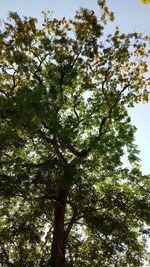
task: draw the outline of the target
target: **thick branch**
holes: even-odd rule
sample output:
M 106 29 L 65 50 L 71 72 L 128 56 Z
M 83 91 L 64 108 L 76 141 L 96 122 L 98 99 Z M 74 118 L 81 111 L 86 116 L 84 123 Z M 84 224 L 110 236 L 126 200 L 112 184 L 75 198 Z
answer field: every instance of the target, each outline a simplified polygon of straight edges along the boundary
M 68 222 L 68 226 L 65 232 L 65 245 L 67 242 L 67 240 L 71 230 L 74 224 L 78 219 L 77 217 L 78 213 L 77 212 L 77 208 L 76 207 L 72 207 L 73 211 L 73 214 L 71 218 L 69 224 Z
M 70 221 L 66 231 L 65 232 L 65 244 L 67 241 L 68 237 L 73 225 L 76 221 L 77 214 L 74 213 Z
M 66 144 L 66 148 L 70 150 L 69 151 L 75 155 L 77 157 L 81 158 L 85 158 L 87 154 L 87 149 L 82 149 L 84 150 L 79 151 L 74 147 L 72 147 L 74 146 L 70 144 Z
M 63 166 L 67 164 L 67 162 L 65 158 L 61 152 L 58 144 L 57 137 L 56 139 L 55 135 L 50 134 L 52 135 L 52 138 L 47 137 L 41 130 L 39 132 L 42 137 L 47 143 L 49 145 L 51 144 L 53 147 L 56 154 L 61 162 Z M 42 123 L 44 127 L 48 130 L 49 130 L 49 129 L 45 123 L 44 122 Z

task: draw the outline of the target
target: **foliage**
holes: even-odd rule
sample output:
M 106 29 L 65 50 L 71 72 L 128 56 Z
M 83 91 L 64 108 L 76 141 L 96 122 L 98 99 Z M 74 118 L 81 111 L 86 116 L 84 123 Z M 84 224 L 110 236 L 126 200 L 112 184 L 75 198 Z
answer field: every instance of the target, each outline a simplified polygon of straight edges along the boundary
M 142 0 L 140 1 L 144 4 L 150 4 L 150 0 Z
M 51 254 L 50 249 L 52 245 L 55 228 L 55 210 L 58 204 L 66 199 L 64 225 L 66 248 L 66 266 L 119 266 L 142 266 L 145 249 L 145 237 L 148 232 L 148 225 L 150 221 L 149 199 L 150 178 L 141 174 L 138 163 L 138 152 L 134 143 L 135 128 L 131 125 L 127 107 L 132 107 L 136 101 L 148 101 L 148 89 L 149 80 L 146 76 L 148 51 L 147 46 L 148 36 L 143 37 L 140 33 L 122 34 L 117 27 L 113 35 L 109 35 L 105 40 L 103 34 L 107 16 L 112 20 L 112 15 L 104 4 L 102 18 L 98 19 L 94 12 L 82 8 L 76 14 L 73 20 L 51 18 L 44 12 L 44 21 L 42 27 L 37 28 L 37 20 L 33 18 L 21 17 L 16 13 L 10 12 L 8 20 L 2 27 L 0 35 L 0 109 L 1 119 L 0 138 L 1 172 L 0 176 L 2 217 L 1 222 L 1 266 L 49 266 Z M 122 159 L 126 150 L 131 168 L 124 168 Z

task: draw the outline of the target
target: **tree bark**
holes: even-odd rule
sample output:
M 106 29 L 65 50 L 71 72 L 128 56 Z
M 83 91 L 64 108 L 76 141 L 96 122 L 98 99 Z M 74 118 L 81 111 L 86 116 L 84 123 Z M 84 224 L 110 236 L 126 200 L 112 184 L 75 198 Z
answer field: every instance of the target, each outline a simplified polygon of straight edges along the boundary
M 55 204 L 54 217 L 54 223 L 53 238 L 51 252 L 51 267 L 64 267 L 65 265 L 65 247 L 66 249 L 64 222 L 65 215 L 65 211 L 67 199 L 67 194 L 66 192 L 62 190 L 59 195 L 58 199 Z

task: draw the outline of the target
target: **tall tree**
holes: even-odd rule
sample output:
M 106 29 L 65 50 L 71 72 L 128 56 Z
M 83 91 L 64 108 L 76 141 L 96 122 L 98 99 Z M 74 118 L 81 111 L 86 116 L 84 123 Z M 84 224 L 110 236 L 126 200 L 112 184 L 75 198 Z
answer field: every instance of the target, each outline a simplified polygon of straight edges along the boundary
M 131 125 L 127 108 L 133 106 L 136 101 L 148 101 L 148 93 L 147 89 L 149 80 L 145 74 L 147 70 L 147 38 L 135 33 L 126 35 L 119 32 L 118 27 L 112 36 L 103 37 L 104 27 L 108 16 L 112 21 L 113 15 L 102 0 L 101 7 L 103 11 L 100 20 L 92 11 L 82 8 L 75 16 L 73 20 L 51 18 L 44 12 L 44 21 L 42 27 L 37 28 L 37 20 L 33 18 L 21 17 L 16 13 L 10 12 L 8 21 L 3 24 L 0 36 L 0 68 L 0 104 L 1 123 L 0 134 L 1 172 L 0 176 L 2 217 L 1 224 L 1 266 L 49 266 L 53 267 L 76 266 L 128 266 L 141 266 L 145 249 L 145 236 L 148 232 L 148 226 L 150 219 L 150 215 L 148 207 L 149 181 L 148 177 L 141 174 L 138 163 L 138 152 L 134 143 L 134 137 L 135 127 Z M 125 150 L 130 164 L 130 169 L 124 167 L 122 160 Z

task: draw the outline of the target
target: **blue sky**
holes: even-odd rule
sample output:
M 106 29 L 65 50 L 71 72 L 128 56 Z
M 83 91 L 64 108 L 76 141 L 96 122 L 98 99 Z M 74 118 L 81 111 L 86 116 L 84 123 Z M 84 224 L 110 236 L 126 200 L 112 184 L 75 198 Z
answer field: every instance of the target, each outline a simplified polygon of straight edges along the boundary
M 54 16 L 59 17 L 72 17 L 77 9 L 82 6 L 93 9 L 100 15 L 100 10 L 97 4 L 97 0 L 32 0 L 0 0 L 0 19 L 6 18 L 8 11 L 17 11 L 21 15 L 32 16 L 38 18 L 40 22 L 42 20 L 41 11 L 44 10 L 50 10 L 54 12 Z M 110 32 L 112 31 L 115 25 L 118 25 L 122 31 L 126 32 L 139 31 L 145 34 L 150 34 L 150 5 L 142 5 L 139 0 L 108 0 L 108 4 L 111 10 L 115 12 L 116 20 L 115 18 L 115 23 L 110 23 L 107 27 L 107 31 Z M 150 103 L 148 104 L 139 104 L 132 110 L 130 112 L 132 119 L 133 124 L 137 127 L 136 142 L 141 152 L 140 154 L 141 162 L 143 173 L 147 174 L 150 173 L 150 114 Z

